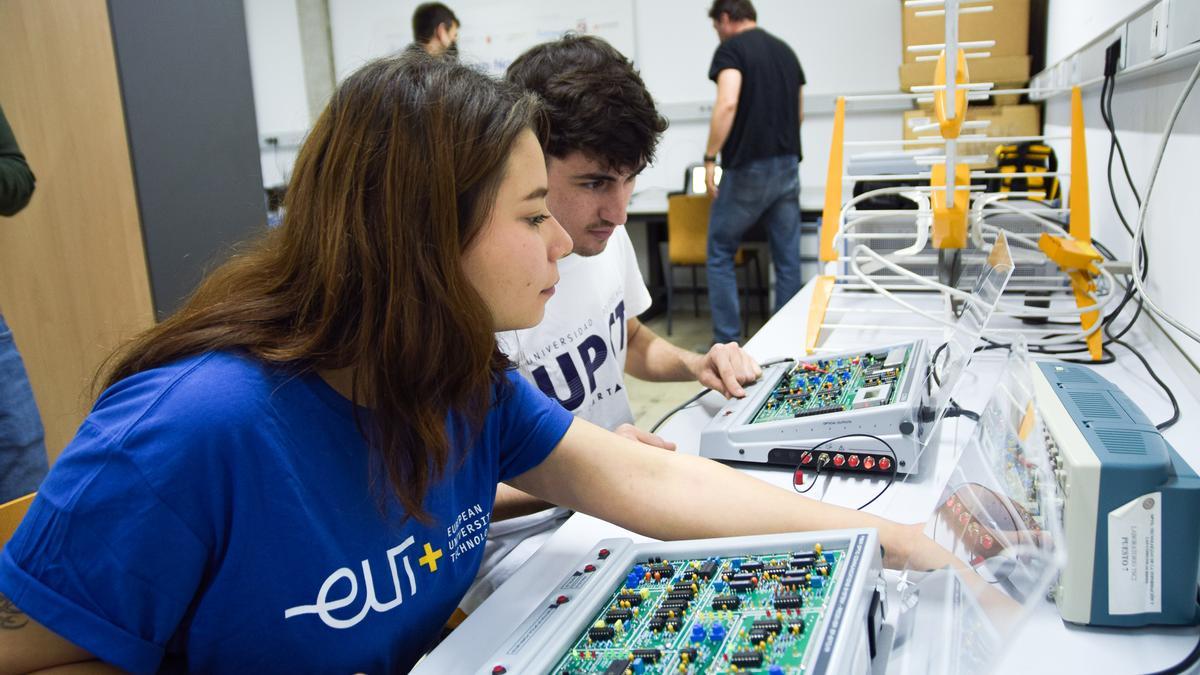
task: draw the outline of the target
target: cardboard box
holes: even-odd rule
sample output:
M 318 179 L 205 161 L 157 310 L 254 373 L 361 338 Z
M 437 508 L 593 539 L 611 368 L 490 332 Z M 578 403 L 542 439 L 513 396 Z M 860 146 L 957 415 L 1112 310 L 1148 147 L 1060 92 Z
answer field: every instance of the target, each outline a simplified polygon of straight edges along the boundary
M 1007 57 L 1029 55 L 1030 0 L 991 0 L 992 11 L 974 14 L 959 14 L 959 41 L 995 40 L 995 46 L 987 50 L 995 57 Z M 908 51 L 909 46 L 944 42 L 945 16 L 916 17 L 917 12 L 931 8 L 907 8 L 902 6 L 902 35 L 903 63 L 914 63 L 919 54 Z
M 987 120 L 992 123 L 982 133 L 994 137 L 1029 136 L 1041 134 L 1040 105 L 1028 104 L 1008 106 L 986 106 L 968 105 L 966 120 Z M 931 113 L 921 110 L 911 110 L 904 113 L 903 139 L 916 139 L 919 135 L 911 130 L 913 126 L 934 122 Z M 985 165 L 992 167 L 995 163 L 995 143 L 984 142 L 960 143 L 958 150 L 962 155 L 989 155 L 990 159 Z M 922 132 L 921 136 L 936 135 L 936 131 Z M 909 146 L 910 149 L 934 146 Z M 973 134 L 981 132 L 970 130 L 963 132 Z
M 973 59 L 966 63 L 970 82 L 993 82 L 998 89 L 1023 87 L 1029 80 L 1031 59 L 1028 55 L 1011 57 L 994 57 L 982 59 Z M 935 62 L 905 63 L 899 67 L 900 90 L 909 91 L 913 86 L 933 84 L 936 66 Z

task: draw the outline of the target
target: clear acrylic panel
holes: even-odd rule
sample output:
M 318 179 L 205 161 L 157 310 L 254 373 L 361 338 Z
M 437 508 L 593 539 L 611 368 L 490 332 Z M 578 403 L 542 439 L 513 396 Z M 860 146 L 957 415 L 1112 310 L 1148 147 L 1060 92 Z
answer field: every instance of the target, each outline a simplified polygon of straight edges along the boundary
M 929 569 L 913 558 L 899 576 L 899 611 L 887 673 L 987 673 L 997 664 L 1013 633 L 1036 603 L 1048 602 L 1047 593 L 1065 561 L 1059 495 L 1034 399 L 1029 357 L 1023 339 L 1015 341 L 1001 377 L 980 417 L 975 430 L 958 453 L 934 512 L 923 533 L 951 554 L 939 569 Z
M 995 240 L 970 294 L 957 310 L 958 320 L 944 331 L 942 343 L 932 354 L 925 388 L 926 398 L 921 411 L 922 416 L 918 429 L 919 456 L 939 439 L 940 423 L 951 404 L 953 395 L 975 350 L 982 343 L 982 335 L 1014 270 L 1014 265 L 1006 236 L 1001 231 Z

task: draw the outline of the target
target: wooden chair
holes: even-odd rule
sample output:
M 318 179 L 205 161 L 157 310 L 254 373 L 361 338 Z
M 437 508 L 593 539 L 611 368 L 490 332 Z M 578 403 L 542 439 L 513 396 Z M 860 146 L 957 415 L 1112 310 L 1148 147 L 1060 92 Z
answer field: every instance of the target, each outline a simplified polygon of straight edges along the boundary
M 18 526 L 24 517 L 36 493 L 32 493 L 0 505 L 0 546 L 5 545 L 15 532 Z
M 707 264 L 707 231 L 712 198 L 705 194 L 670 194 L 668 198 L 667 224 L 668 228 L 668 255 L 662 259 L 663 271 L 667 293 L 667 334 L 672 335 L 672 317 L 675 288 L 673 274 L 675 267 L 686 266 L 691 269 L 692 285 L 689 290 L 692 295 L 694 316 L 699 316 L 698 295 L 706 290 L 698 286 L 697 269 Z M 759 306 L 762 316 L 766 316 L 766 291 L 756 250 L 739 247 L 735 257 L 735 270 L 745 267 L 747 276 L 752 263 L 756 285 L 754 291 L 759 297 Z M 747 300 L 752 290 L 739 282 L 744 334 L 748 333 L 749 319 Z

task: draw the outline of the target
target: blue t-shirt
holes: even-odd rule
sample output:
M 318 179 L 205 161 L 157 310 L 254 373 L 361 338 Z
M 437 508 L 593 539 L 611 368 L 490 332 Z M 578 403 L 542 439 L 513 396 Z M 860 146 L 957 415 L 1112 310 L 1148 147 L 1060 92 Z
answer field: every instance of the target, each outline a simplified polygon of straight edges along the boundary
M 387 499 L 387 518 L 371 480 L 388 495 L 385 478 L 369 469 L 370 453 L 355 424 L 353 406 L 315 375 L 295 375 L 234 353 L 210 353 L 128 377 L 105 392 L 47 478 L 24 521 L 0 557 L 0 591 L 34 619 L 103 660 L 130 671 L 383 673 L 409 670 L 438 633 L 475 576 L 482 555 L 497 483 L 523 473 L 544 460 L 569 428 L 573 416 L 512 372 L 497 392 L 479 438 L 468 452 L 458 416 L 447 422 L 456 454 L 424 503 L 433 519 L 428 527 L 411 518 L 401 523 L 398 501 Z

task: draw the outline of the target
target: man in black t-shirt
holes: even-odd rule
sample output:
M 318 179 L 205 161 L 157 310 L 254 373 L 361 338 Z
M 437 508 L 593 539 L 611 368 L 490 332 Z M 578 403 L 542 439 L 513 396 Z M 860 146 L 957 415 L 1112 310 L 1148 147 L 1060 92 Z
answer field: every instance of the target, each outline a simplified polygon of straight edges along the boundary
M 779 310 L 800 289 L 799 198 L 800 124 L 803 116 L 802 93 L 805 77 L 797 57 L 787 44 L 757 26 L 755 9 L 749 0 L 714 0 L 709 14 L 721 43 L 713 57 L 708 76 L 718 87 L 704 160 L 708 192 L 713 199 L 708 232 L 707 272 L 715 342 L 741 341 L 734 257 L 746 230 L 761 221 L 767 229 L 776 278 L 775 311 Z M 723 174 L 719 190 L 714 175 L 719 150 Z

